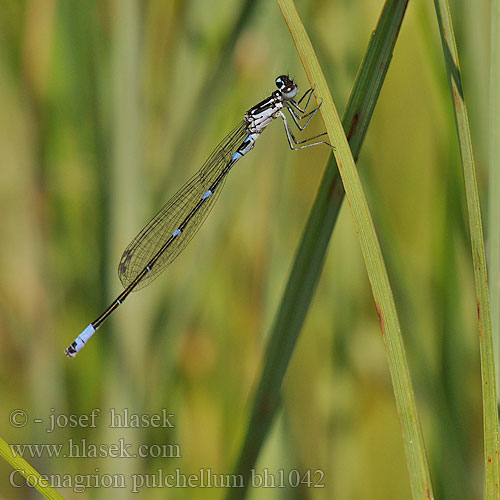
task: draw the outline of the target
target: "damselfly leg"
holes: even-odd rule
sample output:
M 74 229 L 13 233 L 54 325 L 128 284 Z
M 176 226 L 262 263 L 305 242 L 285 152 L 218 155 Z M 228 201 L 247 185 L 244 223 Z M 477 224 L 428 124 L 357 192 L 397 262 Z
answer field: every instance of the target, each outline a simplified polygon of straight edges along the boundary
M 302 131 L 304 130 L 315 115 L 321 106 L 321 102 L 320 105 L 310 112 L 302 115 L 303 116 L 300 115 L 291 107 L 286 106 L 286 109 L 289 111 L 292 118 L 297 127 Z M 305 124 L 304 125 L 300 125 L 299 120 L 301 120 L 306 118 L 309 117 Z
M 300 101 L 291 100 L 289 101 L 296 109 L 302 113 L 305 113 L 309 104 L 314 91 L 314 88 L 310 87 L 304 94 L 299 100 Z M 306 98 L 306 96 L 308 97 L 307 101 L 304 107 L 304 109 L 301 109 L 300 106 L 301 102 Z
M 314 117 L 321 106 L 322 102 L 315 108 L 312 111 L 306 112 L 314 92 L 313 88 L 310 88 L 300 99 L 297 103 L 293 99 L 284 103 L 284 107 L 288 110 L 293 121 L 300 131 L 304 131 Z M 283 120 L 285 130 L 290 148 L 293 150 L 298 150 L 322 144 L 325 144 L 333 148 L 327 141 L 318 141 L 313 143 L 307 144 L 306 143 L 328 134 L 326 132 L 298 141 L 291 130 L 286 117 L 282 112 L 280 115 Z M 303 109 L 299 106 L 307 95 L 307 101 Z M 301 125 L 299 121 L 308 118 L 304 125 Z
M 288 122 L 285 115 L 281 113 L 281 117 L 283 120 L 285 130 L 289 144 L 290 148 L 293 150 L 299 150 L 318 145 L 323 144 L 327 145 L 333 148 L 327 141 L 319 141 L 314 143 L 308 144 L 304 144 L 313 140 L 328 134 L 325 132 L 309 138 L 305 139 L 301 141 L 297 141 L 293 133 L 290 129 Z

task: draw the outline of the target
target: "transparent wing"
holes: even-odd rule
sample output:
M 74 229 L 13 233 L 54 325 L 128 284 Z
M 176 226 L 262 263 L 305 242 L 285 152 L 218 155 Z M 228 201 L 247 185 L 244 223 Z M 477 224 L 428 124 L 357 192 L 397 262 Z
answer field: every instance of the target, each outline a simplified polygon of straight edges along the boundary
M 183 250 L 198 230 L 213 206 L 224 184 L 225 176 L 219 183 L 213 193 L 201 203 L 196 211 L 192 213 L 206 192 L 219 177 L 244 139 L 247 135 L 246 124 L 243 120 L 226 138 L 221 141 L 199 171 L 170 199 L 160 211 L 141 231 L 126 248 L 121 258 L 118 268 L 119 277 L 123 286 L 127 287 L 161 250 L 162 252 L 149 271 L 136 286 L 134 290 L 139 290 L 155 279 Z M 175 230 L 179 228 L 189 216 L 189 219 L 183 230 L 167 247 L 163 248 L 170 238 Z

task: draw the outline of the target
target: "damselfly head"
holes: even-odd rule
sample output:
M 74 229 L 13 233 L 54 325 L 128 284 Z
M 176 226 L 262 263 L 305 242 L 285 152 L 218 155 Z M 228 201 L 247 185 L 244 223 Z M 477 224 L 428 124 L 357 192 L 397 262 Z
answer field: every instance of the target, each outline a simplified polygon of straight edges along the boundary
M 280 75 L 276 80 L 276 85 L 280 91 L 284 99 L 287 100 L 293 99 L 297 95 L 298 87 L 288 75 Z

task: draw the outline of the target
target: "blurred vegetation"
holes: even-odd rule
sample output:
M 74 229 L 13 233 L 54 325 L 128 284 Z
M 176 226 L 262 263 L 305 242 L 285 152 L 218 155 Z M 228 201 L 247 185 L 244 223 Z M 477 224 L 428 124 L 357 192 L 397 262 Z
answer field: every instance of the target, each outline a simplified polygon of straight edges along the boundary
M 241 443 L 268 335 L 328 153 L 326 147 L 290 153 L 280 123 L 269 127 L 256 148 L 231 174 L 223 194 L 194 241 L 160 279 L 128 300 L 72 363 L 63 356 L 64 347 L 121 291 L 116 269 L 122 251 L 143 225 L 196 169 L 247 109 L 271 92 L 276 75 L 289 72 L 299 83 L 306 81 L 284 22 L 274 2 L 150 0 L 121 2 L 30 0 L 3 0 L 0 12 L 0 238 L 0 367 L 2 404 L 0 434 L 8 443 L 68 443 L 68 439 L 90 443 L 179 444 L 182 458 L 26 458 L 42 474 L 124 474 L 129 482 L 119 498 L 131 497 L 132 474 L 155 475 L 177 469 L 186 474 L 210 468 L 213 473 L 230 474 Z M 436 498 L 482 498 L 483 483 L 481 396 L 476 309 L 461 167 L 441 47 L 432 2 L 410 1 L 391 66 L 358 162 L 395 292 L 428 453 Z M 410 490 L 400 430 L 378 320 L 350 214 L 344 209 L 335 229 L 325 267 L 284 384 L 283 407 L 256 470 L 324 470 L 325 488 L 254 489 L 249 498 L 409 498 Z M 302 1 L 296 3 L 315 44 L 337 105 L 343 109 L 383 2 Z M 489 4 L 451 3 L 484 208 L 487 194 Z M 176 428 L 109 428 L 109 408 L 151 415 L 166 407 Z M 141 498 L 220 498 L 223 489 L 142 488 Z M 68 427 L 46 432 L 52 414 L 89 414 L 94 407 L 102 411 L 96 428 Z M 8 481 L 12 469 L 2 460 L 0 496 L 29 499 L 39 494 L 26 487 L 13 488 Z M 23 429 L 9 425 L 9 414 L 19 407 L 27 412 L 30 421 Z M 116 489 L 88 488 L 85 498 L 116 498 Z M 70 488 L 62 488 L 65 498 L 82 497 Z

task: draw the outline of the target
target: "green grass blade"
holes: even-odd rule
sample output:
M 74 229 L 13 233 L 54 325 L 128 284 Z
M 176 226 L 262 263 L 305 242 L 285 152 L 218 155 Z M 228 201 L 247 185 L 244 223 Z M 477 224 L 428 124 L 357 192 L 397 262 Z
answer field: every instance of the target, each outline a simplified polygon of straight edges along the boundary
M 33 486 L 46 498 L 52 500 L 64 500 L 64 497 L 58 493 L 55 489 L 50 486 L 47 480 L 36 471 L 27 461 L 20 457 L 13 454 L 7 442 L 0 438 L 0 455 L 21 475 L 25 478 L 27 482 Z
M 379 318 L 385 344 L 397 406 L 400 417 L 410 476 L 410 483 L 414 498 L 429 498 L 433 496 L 428 466 L 408 367 L 397 313 L 385 265 L 374 226 L 349 145 L 325 79 L 307 34 L 292 0 L 277 0 L 289 28 L 306 73 L 319 101 L 324 103 L 320 109 L 330 140 L 336 147 L 335 156 L 358 235 Z
M 491 5 L 490 81 L 490 135 L 489 140 L 490 144 L 489 157 L 489 200 L 488 223 L 488 255 L 491 308 L 491 320 L 495 349 L 495 360 L 497 392 L 497 402 L 500 403 L 500 0 L 492 0 Z
M 479 197 L 467 111 L 464 100 L 458 56 L 449 6 L 447 0 L 434 0 L 452 97 L 464 175 L 472 251 L 478 314 L 482 385 L 484 438 L 486 479 L 486 499 L 491 500 L 500 500 L 499 480 L 500 476 L 499 449 L 499 426 L 495 382 L 494 352 L 491 328 L 488 282 Z
M 282 381 L 315 289 L 331 234 L 333 230 L 344 194 L 333 154 L 328 164 L 306 226 L 273 328 L 267 350 L 264 369 L 254 401 L 251 419 L 235 472 L 247 477 L 249 470 L 254 466 L 261 447 L 267 435 L 278 406 Z M 376 31 L 372 37 L 356 79 L 343 119 L 343 125 L 348 137 L 354 157 L 358 156 L 391 59 L 393 51 L 408 1 L 392 0 L 385 3 Z M 245 493 L 240 490 L 233 490 L 227 493 L 230 499 L 243 498 Z

